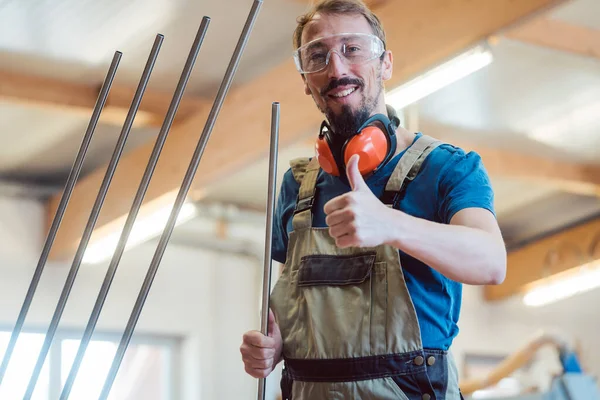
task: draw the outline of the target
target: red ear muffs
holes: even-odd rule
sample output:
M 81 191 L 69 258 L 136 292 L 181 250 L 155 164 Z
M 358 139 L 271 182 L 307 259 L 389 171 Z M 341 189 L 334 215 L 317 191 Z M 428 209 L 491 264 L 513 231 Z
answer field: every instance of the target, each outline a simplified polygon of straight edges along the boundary
M 387 157 L 389 150 L 389 145 L 388 140 L 384 132 L 376 126 L 367 126 L 360 132 L 349 140 L 346 144 L 344 150 L 344 163 L 347 164 L 352 155 L 359 154 L 359 160 L 358 167 L 361 174 L 365 175 L 377 169 Z
M 326 172 L 330 174 L 335 176 L 339 176 L 339 169 L 325 135 L 320 135 L 315 144 L 315 154 L 319 163 L 320 167 Z
M 322 170 L 332 175 L 339 176 L 345 172 L 345 167 L 352 155 L 356 154 L 360 156 L 358 167 L 361 174 L 365 175 L 374 171 L 381 165 L 389 160 L 395 151 L 396 145 L 396 138 L 392 122 L 384 114 L 376 114 L 370 118 L 360 127 L 359 132 L 340 145 L 333 146 L 334 136 L 327 122 L 323 121 L 318 139 L 315 145 L 315 154 Z

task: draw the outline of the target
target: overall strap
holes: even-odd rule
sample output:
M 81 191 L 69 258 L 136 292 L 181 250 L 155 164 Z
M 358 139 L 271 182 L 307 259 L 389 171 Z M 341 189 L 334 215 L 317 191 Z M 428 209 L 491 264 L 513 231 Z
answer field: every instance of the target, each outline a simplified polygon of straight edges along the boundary
M 308 158 L 300 158 L 292 160 L 290 164 L 295 179 L 300 185 L 296 206 L 292 222 L 294 230 L 305 228 L 310 228 L 312 225 L 312 208 L 314 201 L 317 179 L 320 167 L 316 157 L 311 160 Z
M 383 200 L 386 205 L 393 206 L 401 191 L 405 189 L 406 185 L 416 177 L 423 163 L 429 154 L 443 142 L 428 136 L 422 135 L 407 149 L 400 159 L 386 185 Z

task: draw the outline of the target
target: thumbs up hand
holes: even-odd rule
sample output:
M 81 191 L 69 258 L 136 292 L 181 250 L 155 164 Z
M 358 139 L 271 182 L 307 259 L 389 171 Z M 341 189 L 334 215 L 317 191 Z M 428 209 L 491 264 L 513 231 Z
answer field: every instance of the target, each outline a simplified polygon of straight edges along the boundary
M 391 240 L 390 233 L 390 223 L 393 219 L 390 214 L 395 211 L 386 206 L 373 194 L 363 178 L 358 168 L 359 155 L 354 155 L 349 160 L 347 166 L 347 174 L 352 190 L 331 200 L 325 204 L 324 211 L 327 216 L 325 221 L 329 227 L 329 233 L 336 241 L 336 245 L 341 248 L 350 247 L 371 247 L 386 243 Z

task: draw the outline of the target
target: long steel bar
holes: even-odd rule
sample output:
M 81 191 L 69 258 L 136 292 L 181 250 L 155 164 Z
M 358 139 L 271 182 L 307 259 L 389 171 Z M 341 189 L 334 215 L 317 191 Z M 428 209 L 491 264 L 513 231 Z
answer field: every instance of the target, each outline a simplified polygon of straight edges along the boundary
M 37 361 L 27 388 L 24 399 L 29 400 L 33 394 L 38 379 L 50 348 L 73 286 L 90 239 L 94 229 L 115 172 L 140 105 L 163 40 L 163 36 L 158 34 L 152 47 L 151 54 L 137 89 L 112 155 L 86 225 L 64 285 Z
M 247 19 L 219 89 L 200 138 L 185 175 L 168 220 L 161 236 L 156 250 L 124 332 L 101 393 L 99 399 L 103 400 L 107 399 L 113 384 L 145 302 L 179 214 L 190 188 L 205 148 L 219 113 L 232 82 L 240 60 L 259 11 L 263 0 L 254 0 L 253 5 Z
M 80 174 L 87 151 L 102 111 L 105 105 L 121 59 L 122 53 L 117 51 L 115 53 L 100 91 L 89 122 L 87 129 L 68 177 L 58 206 L 43 247 L 39 260 L 15 325 L 13 329 L 9 343 L 0 366 L 0 385 L 7 370 L 12 354 L 14 350 L 39 283 L 57 233 L 69 202 L 76 182 Z
M 183 91 L 189 77 L 208 25 L 208 21 L 203 21 L 180 80 L 158 136 L 141 182 L 135 197 L 113 256 L 86 327 L 76 355 L 60 396 L 60 400 L 68 399 L 88 346 L 100 315 L 121 258 L 141 205 L 162 148 L 175 116 L 176 111 L 181 99 Z M 162 42 L 164 36 L 158 35 L 140 84 L 144 81 L 144 76 L 150 73 L 159 50 L 158 41 Z M 135 97 L 141 96 L 141 85 Z
M 190 76 L 208 28 L 211 18 L 204 17 L 190 51 L 185 65 L 160 131 L 135 197 L 116 248 L 88 323 L 76 357 L 60 397 L 60 400 L 67 400 L 77 373 L 101 312 L 128 240 L 141 206 L 164 144 L 170 130 Z
M 261 331 L 264 335 L 268 335 L 269 321 L 269 317 L 272 264 L 272 242 L 273 218 L 275 207 L 276 180 L 277 168 L 277 160 L 280 114 L 280 103 L 274 102 L 272 106 L 271 132 L 270 143 L 269 167 L 266 218 L 266 231 L 264 249 L 264 266 L 262 296 L 261 325 Z M 259 380 L 258 400 L 265 400 L 266 377 Z

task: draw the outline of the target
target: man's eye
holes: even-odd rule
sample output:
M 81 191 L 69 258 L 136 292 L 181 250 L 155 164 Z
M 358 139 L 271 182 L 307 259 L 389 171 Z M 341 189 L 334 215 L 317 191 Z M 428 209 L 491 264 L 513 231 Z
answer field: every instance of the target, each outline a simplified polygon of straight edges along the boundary
M 310 55 L 309 58 L 310 61 L 320 61 L 324 59 L 325 58 L 325 54 L 323 53 L 314 53 Z

